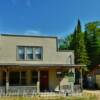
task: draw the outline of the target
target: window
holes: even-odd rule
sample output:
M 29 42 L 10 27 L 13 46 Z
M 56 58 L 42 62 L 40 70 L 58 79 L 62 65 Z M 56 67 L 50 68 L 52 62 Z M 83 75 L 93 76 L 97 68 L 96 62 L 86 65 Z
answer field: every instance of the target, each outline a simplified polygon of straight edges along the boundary
M 6 83 L 6 72 L 3 71 L 2 78 L 3 80 L 2 85 L 4 86 Z
M 25 48 L 23 47 L 18 47 L 18 59 L 20 60 L 24 60 L 25 58 Z
M 17 52 L 17 54 L 18 58 L 17 56 L 18 60 L 23 60 L 21 61 L 28 60 L 41 60 L 43 55 L 43 51 L 42 47 L 28 47 L 24 46 L 26 47 L 21 46 L 23 47 L 19 46 Z
M 10 85 L 16 86 L 14 85 L 26 85 L 26 71 L 21 71 L 23 72 L 10 72 L 9 75 L 9 81 Z
M 33 60 L 33 48 L 31 47 L 27 47 L 26 50 L 26 59 L 29 60 Z
M 35 48 L 34 52 L 35 56 L 36 61 L 37 60 L 40 60 L 42 57 L 42 48 Z
M 19 85 L 20 81 L 19 83 L 20 79 L 19 75 L 20 77 L 19 72 L 10 72 L 9 75 L 9 81 L 10 85 L 14 85 L 12 86 L 17 85 Z

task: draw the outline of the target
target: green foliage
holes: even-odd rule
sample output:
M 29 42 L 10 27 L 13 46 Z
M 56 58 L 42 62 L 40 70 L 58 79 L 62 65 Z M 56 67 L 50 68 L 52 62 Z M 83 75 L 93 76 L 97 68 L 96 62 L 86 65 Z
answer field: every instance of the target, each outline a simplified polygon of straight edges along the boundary
M 61 44 L 63 45 L 60 45 L 59 49 L 60 47 L 60 50 L 64 50 L 67 49 L 65 44 Z
M 65 39 L 64 39 L 60 41 L 60 44 L 59 49 L 62 50 L 68 50 L 70 47 L 71 41 L 72 43 L 73 34 L 68 35 Z
M 90 65 L 91 67 L 98 66 L 96 65 L 100 64 L 100 22 L 98 21 L 99 22 L 95 21 L 97 22 L 92 22 L 85 25 L 85 38 L 86 42 L 84 43 L 86 43 L 86 47 L 88 52 L 89 58 L 91 62 Z
M 73 37 L 71 42 L 70 47 L 69 49 L 73 49 L 75 52 L 75 60 L 76 64 L 88 64 L 89 63 L 86 49 L 84 39 L 84 33 L 82 33 L 80 21 L 78 19 L 78 21 L 77 25 L 73 34 Z
M 76 29 L 76 33 L 81 33 L 82 32 L 81 29 L 81 24 L 79 18 L 77 24 Z
M 84 64 L 88 65 L 88 68 L 94 67 L 98 65 L 99 63 L 100 65 L 100 22 L 98 21 L 87 23 L 85 26 L 85 30 L 86 31 L 82 32 L 80 20 L 78 20 L 77 26 L 76 26 L 74 31 L 73 34 L 71 34 L 64 39 L 63 46 L 61 48 L 65 49 L 74 50 L 75 52 L 75 63 L 78 64 Z M 86 68 L 84 67 L 84 69 L 88 69 Z

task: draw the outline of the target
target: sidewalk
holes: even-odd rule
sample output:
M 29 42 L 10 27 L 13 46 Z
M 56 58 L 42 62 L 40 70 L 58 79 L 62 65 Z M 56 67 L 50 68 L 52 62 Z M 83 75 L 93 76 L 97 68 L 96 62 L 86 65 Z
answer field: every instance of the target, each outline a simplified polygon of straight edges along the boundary
M 99 100 L 100 100 L 100 90 L 83 90 L 83 95 L 86 96 L 94 96 L 98 97 Z

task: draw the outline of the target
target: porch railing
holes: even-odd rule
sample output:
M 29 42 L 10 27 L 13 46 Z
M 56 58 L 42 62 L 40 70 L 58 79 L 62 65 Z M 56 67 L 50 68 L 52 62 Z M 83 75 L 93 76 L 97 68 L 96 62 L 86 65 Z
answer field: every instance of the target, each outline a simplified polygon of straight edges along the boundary
M 37 86 L 9 86 L 9 88 L 7 92 L 5 86 L 0 86 L 0 96 L 6 95 L 10 96 L 8 95 L 16 95 L 20 96 L 24 95 L 22 96 L 27 95 L 36 95 L 37 93 Z M 65 94 L 68 95 L 72 95 L 73 93 L 75 94 L 79 93 L 78 94 L 82 92 L 81 90 L 81 86 L 79 85 L 74 85 L 73 87 L 73 91 L 72 93 L 72 89 L 71 85 L 64 85 L 60 87 L 61 92 L 60 90 L 60 92 Z
M 72 86 L 70 85 L 64 85 L 60 87 L 61 92 L 68 93 L 68 94 L 77 93 L 81 93 L 82 91 L 81 86 L 79 85 L 73 85 L 73 89 L 72 91 Z
M 9 88 L 7 92 L 6 89 L 3 85 L 1 88 L 0 86 L 0 95 L 32 95 L 36 93 L 37 93 L 37 86 L 9 86 Z
M 5 86 L 0 86 L 0 95 L 5 95 L 6 93 L 5 94 L 6 89 Z

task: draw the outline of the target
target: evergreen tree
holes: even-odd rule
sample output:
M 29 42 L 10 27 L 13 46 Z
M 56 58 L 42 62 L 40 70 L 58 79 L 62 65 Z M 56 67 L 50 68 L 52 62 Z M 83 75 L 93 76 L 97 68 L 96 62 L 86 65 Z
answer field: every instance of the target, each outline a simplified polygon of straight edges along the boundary
M 89 58 L 91 62 L 90 64 L 90 68 L 92 68 L 98 65 L 99 63 L 100 65 L 100 59 L 99 61 L 100 57 L 100 30 L 99 25 L 100 27 L 100 22 L 96 21 L 97 22 L 92 22 L 85 25 L 85 29 L 86 33 L 85 31 L 86 43 L 86 47 L 88 52 Z
M 76 27 L 74 31 L 74 32 L 71 36 L 72 39 L 71 39 L 69 47 L 70 50 L 75 50 L 76 44 L 77 44 L 76 41 Z
M 88 64 L 88 57 L 85 44 L 84 39 L 84 34 L 82 32 L 81 28 L 81 24 L 79 20 L 78 21 L 78 22 L 73 35 L 73 38 L 71 46 L 72 48 L 75 52 L 75 60 L 76 64 Z
M 92 56 L 91 61 L 91 65 L 94 66 L 98 65 L 100 63 L 97 61 L 100 61 L 100 59 L 98 59 L 98 54 L 100 51 L 97 50 L 99 50 L 99 46 L 97 40 L 96 33 L 94 33 L 93 36 L 91 43 L 91 47 L 92 51 L 91 49 Z M 99 56 L 100 56 L 100 55 L 99 54 Z
M 76 33 L 81 33 L 82 32 L 81 28 L 81 24 L 79 18 L 78 20 L 76 29 Z
M 100 64 L 100 23 L 99 21 L 87 23 L 85 26 L 85 31 L 84 33 L 82 32 L 80 20 L 78 20 L 77 25 L 75 28 L 74 32 L 72 33 L 74 34 L 70 34 L 66 39 L 65 37 L 62 48 L 65 49 L 74 50 L 75 52 L 75 60 L 76 64 L 84 64 L 88 65 L 89 64 L 88 68 L 94 67 L 99 64 Z

